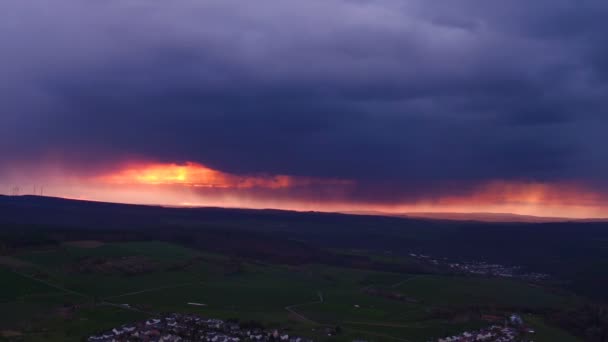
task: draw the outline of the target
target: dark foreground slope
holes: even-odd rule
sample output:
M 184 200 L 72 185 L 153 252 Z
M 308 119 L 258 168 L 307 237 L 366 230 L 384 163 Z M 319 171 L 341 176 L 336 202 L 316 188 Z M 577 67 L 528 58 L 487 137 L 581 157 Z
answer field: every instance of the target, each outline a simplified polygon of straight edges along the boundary
M 369 259 L 340 255 L 331 251 L 354 250 L 393 255 L 424 254 L 456 260 L 471 260 L 523 266 L 533 271 L 551 274 L 567 287 L 585 295 L 608 301 L 608 224 L 599 222 L 526 223 L 490 223 L 449 221 L 305 212 L 211 208 L 172 208 L 91 202 L 32 196 L 12 197 L 0 196 L 0 220 L 5 250 L 23 244 L 41 244 L 67 240 L 95 239 L 113 241 L 151 239 L 175 242 L 192 247 L 285 263 L 365 264 L 370 265 Z M 377 262 L 370 266 L 391 267 Z

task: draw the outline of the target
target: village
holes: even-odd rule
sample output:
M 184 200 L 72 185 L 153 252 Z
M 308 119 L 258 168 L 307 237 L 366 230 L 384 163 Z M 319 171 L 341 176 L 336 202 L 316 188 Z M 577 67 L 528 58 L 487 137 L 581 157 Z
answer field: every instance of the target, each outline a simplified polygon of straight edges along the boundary
M 204 318 L 196 315 L 172 313 L 164 316 L 121 326 L 89 337 L 87 342 L 124 342 L 128 341 L 157 342 L 184 342 L 189 341 L 212 342 L 245 342 L 249 341 L 260 342 L 312 342 L 311 339 L 293 336 L 275 329 L 266 329 L 254 322 L 248 322 L 241 324 L 234 322 L 211 318 Z M 475 331 L 466 331 L 458 335 L 439 338 L 429 342 L 473 342 L 477 341 L 490 342 L 524 342 L 529 340 L 525 338 L 535 332 L 526 326 L 521 316 L 514 314 L 504 321 L 504 325 L 495 325 Z
M 420 261 L 431 264 L 435 266 L 440 266 L 447 267 L 456 272 L 475 275 L 508 278 L 514 278 L 529 281 L 542 281 L 548 279 L 550 275 L 536 272 L 526 272 L 519 266 L 510 266 L 480 261 L 466 261 L 458 262 L 450 261 L 445 258 L 434 258 L 428 255 L 423 254 L 409 253 L 409 256 L 417 259 Z
M 442 338 L 438 339 L 437 342 L 472 342 L 476 341 L 493 342 L 508 342 L 521 341 L 518 337 L 519 335 L 516 329 L 509 327 L 502 327 L 494 325 L 490 327 L 470 332 L 465 332 L 459 335 Z
M 440 338 L 432 342 L 474 342 L 478 341 L 483 342 L 526 342 L 530 340 L 526 337 L 535 333 L 533 329 L 528 328 L 521 317 L 517 314 L 513 314 L 506 320 L 502 326 L 498 325 L 493 325 L 489 327 L 474 331 L 466 331 L 458 335 L 451 336 Z
M 102 333 L 91 336 L 86 340 L 90 342 L 118 342 L 129 341 L 162 342 L 182 342 L 189 341 L 212 342 L 229 342 L 252 341 L 259 342 L 274 341 L 297 342 L 313 342 L 305 338 L 293 336 L 275 329 L 265 329 L 254 322 L 249 322 L 242 324 L 215 319 L 208 319 L 195 315 L 174 313 L 158 318 L 153 318 L 145 321 L 124 325 Z

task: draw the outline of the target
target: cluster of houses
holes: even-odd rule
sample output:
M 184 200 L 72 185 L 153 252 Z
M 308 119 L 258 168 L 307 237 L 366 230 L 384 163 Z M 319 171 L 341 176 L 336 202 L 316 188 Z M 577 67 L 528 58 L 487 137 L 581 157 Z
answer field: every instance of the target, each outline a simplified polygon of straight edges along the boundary
M 520 334 L 515 328 L 509 327 L 503 327 L 494 325 L 488 328 L 470 332 L 465 332 L 459 335 L 441 338 L 436 341 L 439 342 L 474 342 L 478 341 L 487 342 L 510 342 L 519 341 Z
M 453 269 L 467 273 L 486 276 L 491 276 L 507 278 L 516 278 L 531 281 L 539 281 L 547 279 L 549 276 L 546 274 L 531 272 L 523 272 L 521 267 L 517 266 L 506 266 L 498 264 L 491 264 L 483 262 L 471 262 L 467 263 L 450 263 L 449 267 Z
M 476 261 L 470 262 L 451 262 L 446 259 L 441 259 L 433 258 L 427 255 L 421 254 L 409 253 L 410 256 L 424 262 L 426 262 L 436 266 L 446 266 L 455 271 L 465 273 L 477 275 L 498 277 L 507 278 L 516 278 L 531 281 L 540 281 L 548 279 L 549 275 L 541 273 L 531 272 L 524 272 L 520 266 L 507 266 L 499 264 L 494 264 Z
M 155 318 L 133 324 L 129 324 L 89 337 L 87 342 L 121 342 L 125 341 L 160 342 L 182 342 L 189 341 L 212 342 L 239 342 L 243 341 L 266 342 L 312 342 L 311 340 L 294 336 L 274 330 L 267 330 L 260 328 L 242 328 L 238 323 L 228 322 L 217 319 L 209 319 L 194 315 L 178 314 L 174 313 L 159 318 Z
M 495 325 L 475 331 L 468 332 L 468 331 L 458 335 L 440 338 L 435 342 L 513 342 L 528 341 L 525 337 L 526 333 L 533 333 L 534 331 L 526 327 L 522 318 L 516 314 L 512 314 L 503 326 Z

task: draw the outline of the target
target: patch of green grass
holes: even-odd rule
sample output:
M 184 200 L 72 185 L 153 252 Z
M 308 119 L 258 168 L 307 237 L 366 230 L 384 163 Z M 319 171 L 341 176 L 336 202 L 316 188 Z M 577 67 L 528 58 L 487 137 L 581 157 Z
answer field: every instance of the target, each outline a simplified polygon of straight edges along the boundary
M 228 277 L 218 279 L 211 279 L 198 284 L 171 289 L 163 289 L 156 291 L 149 291 L 127 296 L 120 297 L 120 302 L 142 306 L 147 306 L 156 311 L 192 311 L 204 313 L 214 311 L 231 312 L 232 316 L 240 317 L 249 313 L 255 314 L 266 313 L 276 319 L 286 319 L 288 314 L 284 307 L 294 304 L 318 300 L 317 291 L 315 287 L 305 283 L 279 277 L 274 279 L 271 275 L 266 278 L 258 274 L 244 275 Z M 197 307 L 186 304 L 190 302 L 203 303 L 207 307 Z
M 65 305 L 68 305 L 85 302 L 86 298 L 62 291 L 38 281 L 26 277 L 8 270 L 0 269 L 0 281 L 2 284 L 2 292 L 0 292 L 0 327 L 5 327 L 16 326 L 25 321 L 32 321 L 47 314 L 55 308 Z
M 111 258 L 116 258 L 132 256 L 141 256 L 160 261 L 178 261 L 188 259 L 200 255 L 197 251 L 169 243 L 156 241 L 144 241 L 140 242 L 131 242 L 106 244 L 93 248 L 82 248 L 74 246 L 63 245 L 55 249 L 42 251 L 29 252 L 18 255 L 19 259 L 30 262 L 39 266 L 57 268 L 84 258 L 96 257 Z
M 372 273 L 367 276 L 360 281 L 360 285 L 371 286 L 392 286 L 412 277 L 412 276 L 402 274 L 384 273 Z
M 327 323 L 346 321 L 389 322 L 404 322 L 419 319 L 425 315 L 424 308 L 416 304 L 402 302 L 366 295 L 355 289 L 341 288 L 323 292 L 325 302 L 298 308 L 298 311 L 317 320 Z
M 0 268 L 0 282 L 2 285 L 2 291 L 0 291 L 0 302 L 6 302 L 14 300 L 21 296 L 33 294 L 45 294 L 60 293 L 60 291 L 49 286 L 23 276 L 8 270 Z
M 466 319 L 454 322 L 429 318 L 433 309 L 449 307 L 464 310 L 470 306 L 553 308 L 568 302 L 569 298 L 550 293 L 543 289 L 514 280 L 466 277 L 398 274 L 318 265 L 296 266 L 265 265 L 233 260 L 226 257 L 202 253 L 165 242 L 130 242 L 105 244 L 93 249 L 65 245 L 53 250 L 24 253 L 18 257 L 33 264 L 46 275 L 45 281 L 87 295 L 78 297 L 8 271 L 0 272 L 9 286 L 0 309 L 3 315 L 16 311 L 20 321 L 29 321 L 30 325 L 20 325 L 26 332 L 26 341 L 76 341 L 96 332 L 141 319 L 145 316 L 122 308 L 103 306 L 93 306 L 93 302 L 127 303 L 153 313 L 172 312 L 189 312 L 211 317 L 261 321 L 271 326 L 288 327 L 304 335 L 309 335 L 319 341 L 326 339 L 320 326 L 302 320 L 285 309 L 290 307 L 311 320 L 324 324 L 343 326 L 344 334 L 330 341 L 345 341 L 360 338 L 376 341 L 392 341 L 394 337 L 417 341 L 426 341 L 430 338 L 456 334 L 466 330 L 478 328 L 484 323 Z M 135 256 L 154 260 L 161 267 L 144 273 L 132 275 L 104 273 L 77 273 L 70 265 L 85 258 L 121 258 Z M 87 303 L 69 319 L 52 316 L 37 316 L 36 312 L 44 312 L 71 303 Z M 369 295 L 362 289 L 369 286 L 399 292 L 420 301 L 415 303 Z M 537 335 L 558 336 L 561 332 L 540 324 Z M 191 306 L 188 302 L 203 303 L 207 306 Z M 171 265 L 184 265 L 172 270 Z M 324 299 L 320 303 L 319 292 Z
M 53 250 L 24 253 L 18 257 L 35 265 L 47 275 L 49 281 L 60 286 L 94 297 L 100 297 L 114 296 L 143 289 L 169 286 L 181 283 L 198 282 L 204 279 L 209 270 L 215 266 L 202 260 L 187 266 L 183 269 L 174 271 L 169 269 L 176 263 L 187 261 L 200 255 L 196 251 L 169 243 L 152 241 L 150 242 L 134 242 L 107 244 L 94 248 L 82 248 L 65 245 Z M 158 261 L 158 269 L 145 273 L 132 275 L 93 273 L 78 273 L 71 270 L 71 266 L 86 258 L 98 258 L 115 259 L 134 256 L 143 257 Z
M 532 340 L 538 342 L 553 342 L 557 341 L 562 342 L 581 342 L 582 340 L 556 327 L 549 325 L 540 317 L 532 315 L 526 315 L 524 318 L 525 322 L 529 325 L 535 330 L 535 334 L 529 334 L 528 337 Z
M 24 341 L 37 341 L 60 342 L 81 341 L 87 336 L 110 329 L 123 324 L 146 319 L 147 315 L 114 307 L 104 306 L 96 306 L 79 309 L 75 312 L 73 316 L 68 317 L 48 316 L 37 323 L 24 330 Z
M 120 243 L 103 246 L 99 248 L 109 247 L 119 248 L 125 251 L 130 255 L 145 256 L 153 259 L 173 261 L 174 260 L 182 260 L 191 258 L 200 255 L 197 251 L 173 244 L 159 241 L 146 241 L 142 242 L 136 242 Z
M 401 294 L 421 300 L 425 304 L 440 306 L 468 306 L 479 305 L 483 306 L 532 308 L 549 307 L 560 307 L 568 303 L 568 299 L 548 292 L 539 287 L 535 287 L 519 281 L 505 279 L 455 276 L 420 276 L 405 282 L 396 288 Z

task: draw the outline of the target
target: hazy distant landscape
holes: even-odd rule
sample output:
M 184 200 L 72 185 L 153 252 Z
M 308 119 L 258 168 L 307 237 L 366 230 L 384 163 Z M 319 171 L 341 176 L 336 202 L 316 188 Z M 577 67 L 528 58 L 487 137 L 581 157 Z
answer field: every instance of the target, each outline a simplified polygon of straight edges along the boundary
M 593 219 L 577 219 L 562 217 L 546 217 L 505 213 L 465 213 L 427 212 L 412 212 L 401 215 L 389 214 L 382 214 L 386 216 L 400 216 L 414 218 L 423 218 L 438 219 L 453 220 L 468 221 L 491 222 L 509 222 L 513 223 L 517 222 L 530 223 L 572 222 L 607 222 L 608 219 L 599 218 Z

